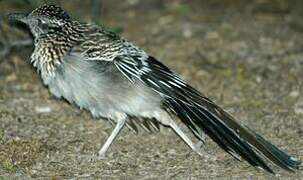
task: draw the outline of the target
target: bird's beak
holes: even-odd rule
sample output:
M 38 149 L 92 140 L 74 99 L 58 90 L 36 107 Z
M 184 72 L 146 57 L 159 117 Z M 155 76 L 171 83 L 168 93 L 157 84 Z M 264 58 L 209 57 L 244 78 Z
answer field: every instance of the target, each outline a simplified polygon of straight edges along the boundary
M 15 21 L 20 22 L 27 24 L 28 21 L 27 14 L 23 13 L 13 13 L 8 15 L 9 17 L 9 21 L 12 22 L 17 22 Z

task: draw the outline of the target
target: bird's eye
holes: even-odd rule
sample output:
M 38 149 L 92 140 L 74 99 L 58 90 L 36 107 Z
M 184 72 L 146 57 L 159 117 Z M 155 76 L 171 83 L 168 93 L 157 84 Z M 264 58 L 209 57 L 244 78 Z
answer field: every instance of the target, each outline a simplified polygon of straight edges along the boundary
M 43 24 L 41 19 L 37 19 L 38 25 L 39 26 L 41 26 Z
M 48 27 L 47 23 L 43 21 L 40 19 L 38 19 L 38 26 L 42 29 L 48 29 Z

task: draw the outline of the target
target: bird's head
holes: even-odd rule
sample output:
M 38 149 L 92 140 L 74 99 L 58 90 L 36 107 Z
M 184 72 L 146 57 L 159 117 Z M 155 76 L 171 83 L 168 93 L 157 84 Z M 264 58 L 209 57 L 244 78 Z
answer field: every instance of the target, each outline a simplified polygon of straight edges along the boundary
M 53 32 L 60 32 L 64 26 L 66 24 L 70 22 L 71 20 L 70 16 L 60 7 L 55 5 L 44 5 L 40 7 L 39 7 L 28 14 L 19 13 L 11 14 L 9 19 L 19 21 L 28 25 L 31 31 L 36 38 L 39 38 L 41 35 Z

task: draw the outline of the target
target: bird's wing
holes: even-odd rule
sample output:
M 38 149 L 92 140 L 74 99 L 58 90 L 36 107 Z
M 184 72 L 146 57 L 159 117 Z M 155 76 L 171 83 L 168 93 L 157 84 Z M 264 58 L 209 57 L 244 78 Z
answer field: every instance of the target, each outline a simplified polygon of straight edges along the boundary
M 142 56 L 136 55 L 134 56 L 119 56 L 114 59 L 113 62 L 116 66 L 129 80 L 133 81 L 136 79 L 138 79 L 158 93 L 165 98 L 177 99 L 187 104 L 192 105 L 197 103 L 201 98 L 210 103 L 213 103 L 199 92 L 190 86 L 183 80 L 177 75 L 170 70 L 170 69 L 154 58 L 150 56 Z

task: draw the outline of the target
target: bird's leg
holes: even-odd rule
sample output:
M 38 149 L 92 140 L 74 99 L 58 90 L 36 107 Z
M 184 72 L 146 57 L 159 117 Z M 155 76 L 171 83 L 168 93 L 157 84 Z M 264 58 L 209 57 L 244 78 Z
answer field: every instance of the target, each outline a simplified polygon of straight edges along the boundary
M 195 144 L 196 147 L 200 149 L 200 147 L 201 149 L 203 145 L 206 144 L 206 136 L 204 132 L 201 132 L 200 135 L 201 139 Z
M 201 146 L 203 145 L 204 141 L 200 141 L 197 143 L 196 144 L 190 140 L 190 139 L 180 128 L 176 123 L 176 122 L 172 120 L 171 119 L 169 124 L 170 126 L 181 138 L 191 149 L 199 155 L 204 157 L 207 160 L 214 161 L 215 159 L 214 157 L 207 153 L 202 151 L 200 151 Z
M 205 140 L 201 141 L 200 139 L 195 145 L 196 148 L 198 149 L 202 148 L 205 143 Z
M 201 147 L 203 146 L 205 141 L 200 141 L 196 143 L 196 144 L 189 139 L 189 138 L 180 128 L 172 119 L 170 125 L 170 126 L 181 138 L 190 148 L 200 156 L 202 156 L 204 157 L 206 161 L 214 161 L 217 159 L 206 152 L 202 151 L 201 152 Z
M 120 131 L 121 131 L 125 124 L 127 119 L 126 115 L 125 117 L 122 117 L 117 119 L 117 123 L 114 129 L 102 147 L 99 151 L 98 153 L 99 157 L 104 158 L 105 156 L 105 154 L 108 149 L 118 135 Z
M 157 112 L 153 114 L 154 118 L 155 118 L 160 122 L 165 125 L 170 126 L 175 132 L 178 136 L 180 136 L 183 141 L 195 152 L 201 156 L 202 156 L 202 153 L 199 151 L 201 147 L 201 145 L 204 141 L 201 144 L 200 143 L 195 144 L 181 129 L 176 123 L 173 119 L 174 117 L 169 114 L 165 112 Z
M 177 135 L 179 135 L 184 142 L 195 152 L 201 156 L 202 156 L 202 154 L 199 150 L 199 148 L 197 148 L 196 144 L 190 140 L 190 139 L 180 128 L 176 123 L 174 120 L 171 120 L 169 124 L 171 128 L 175 131 Z
M 170 120 L 169 126 L 170 124 L 170 126 L 181 138 L 191 149 L 199 155 L 202 156 L 208 160 L 214 161 L 212 160 L 216 159 L 209 154 L 200 150 L 202 145 L 203 145 L 205 141 L 199 141 L 199 142 L 195 144 L 180 128 L 176 123 L 174 120 Z

